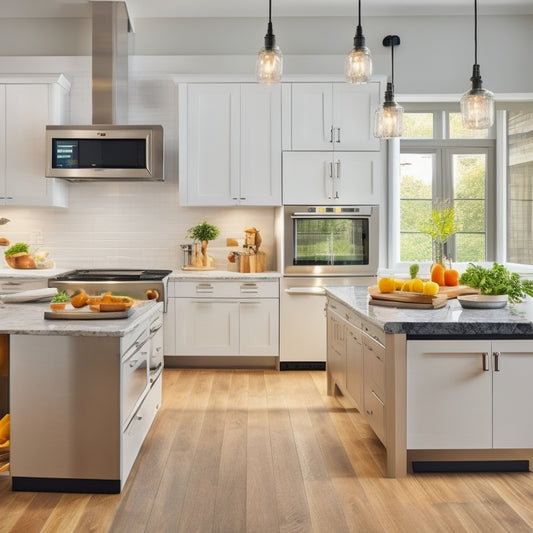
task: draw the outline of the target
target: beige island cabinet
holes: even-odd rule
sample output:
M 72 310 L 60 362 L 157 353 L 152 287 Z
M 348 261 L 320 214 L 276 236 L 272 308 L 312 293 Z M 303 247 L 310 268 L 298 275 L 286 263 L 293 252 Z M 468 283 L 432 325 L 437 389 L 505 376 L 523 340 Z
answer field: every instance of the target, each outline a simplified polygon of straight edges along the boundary
M 533 457 L 533 419 L 530 414 L 533 397 L 530 377 L 533 373 L 533 302 L 529 299 L 522 303 L 499 309 L 462 309 L 457 299 L 450 299 L 444 308 L 434 310 L 387 308 L 369 305 L 366 287 L 327 287 L 327 322 L 328 347 L 327 360 L 328 395 L 341 393 L 360 411 L 386 449 L 386 476 L 401 477 L 410 472 L 432 471 L 521 470 L 531 469 Z

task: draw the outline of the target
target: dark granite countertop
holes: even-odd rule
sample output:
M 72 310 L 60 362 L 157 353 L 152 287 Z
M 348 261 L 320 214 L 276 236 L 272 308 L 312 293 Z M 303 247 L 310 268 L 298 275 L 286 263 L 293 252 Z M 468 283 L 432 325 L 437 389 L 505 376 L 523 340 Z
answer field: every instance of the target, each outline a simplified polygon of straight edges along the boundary
M 514 338 L 533 337 L 533 299 L 529 297 L 521 304 L 510 304 L 500 309 L 463 309 L 457 299 L 450 299 L 443 308 L 435 309 L 410 309 L 378 306 L 369 304 L 368 288 L 355 286 L 325 287 L 327 295 L 354 310 L 357 314 L 384 329 L 386 333 L 406 334 L 408 338 L 425 337 L 443 338 L 467 336 L 472 337 L 501 337 Z

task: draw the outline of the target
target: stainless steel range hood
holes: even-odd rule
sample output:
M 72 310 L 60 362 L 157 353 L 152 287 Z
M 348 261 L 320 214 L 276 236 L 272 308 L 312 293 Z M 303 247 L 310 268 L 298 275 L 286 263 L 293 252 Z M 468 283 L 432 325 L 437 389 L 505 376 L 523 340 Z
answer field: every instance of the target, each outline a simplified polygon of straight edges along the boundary
M 73 181 L 99 180 L 116 181 L 142 180 L 147 181 L 163 181 L 163 131 L 161 125 L 128 125 L 128 36 L 131 26 L 125 2 L 120 1 L 92 1 L 92 125 L 46 126 L 47 161 L 45 177 L 61 178 Z
M 124 2 L 101 1 L 92 1 L 92 124 L 128 124 L 128 33 L 131 29 L 127 9 Z

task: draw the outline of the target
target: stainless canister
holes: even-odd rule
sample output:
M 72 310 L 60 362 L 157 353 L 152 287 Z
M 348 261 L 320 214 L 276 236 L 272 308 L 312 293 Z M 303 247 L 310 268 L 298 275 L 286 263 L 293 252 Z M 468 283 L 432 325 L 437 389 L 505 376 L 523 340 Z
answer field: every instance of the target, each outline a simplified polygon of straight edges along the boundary
M 182 250 L 183 254 L 183 266 L 191 265 L 192 263 L 192 249 L 193 245 L 191 244 L 181 244 L 180 246 Z

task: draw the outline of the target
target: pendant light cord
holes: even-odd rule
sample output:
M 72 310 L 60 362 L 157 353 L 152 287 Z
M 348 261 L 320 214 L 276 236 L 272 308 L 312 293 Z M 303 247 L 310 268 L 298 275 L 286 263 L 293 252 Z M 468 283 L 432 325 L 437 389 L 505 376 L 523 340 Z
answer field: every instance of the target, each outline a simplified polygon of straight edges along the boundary
M 269 24 L 271 24 L 271 0 L 269 0 Z
M 391 44 L 391 82 L 394 87 L 394 44 Z
M 361 0 L 359 0 L 358 5 L 358 25 L 361 26 Z
M 474 63 L 476 64 L 478 63 L 477 58 L 477 0 L 474 0 L 474 41 L 475 59 Z

